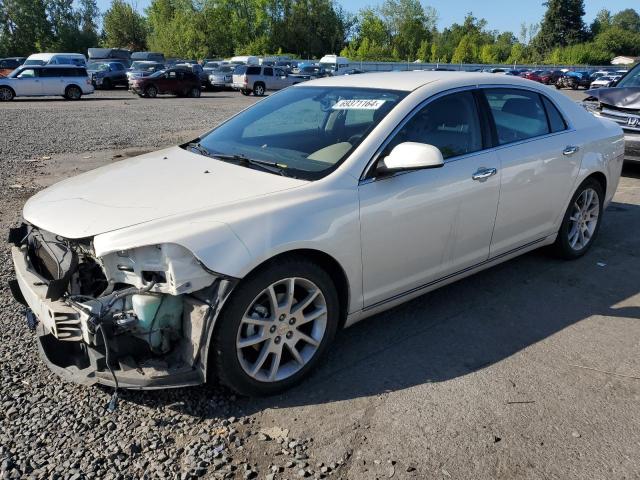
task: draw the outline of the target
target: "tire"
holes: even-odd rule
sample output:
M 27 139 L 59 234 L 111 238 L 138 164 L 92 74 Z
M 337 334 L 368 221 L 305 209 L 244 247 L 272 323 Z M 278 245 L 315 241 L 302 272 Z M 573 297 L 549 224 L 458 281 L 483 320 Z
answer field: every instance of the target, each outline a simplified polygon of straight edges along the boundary
M 189 97 L 194 98 L 199 98 L 201 95 L 201 89 L 196 87 L 193 87 L 189 93 Z
M 80 100 L 82 96 L 82 91 L 78 86 L 72 85 L 68 86 L 65 90 L 65 95 L 64 95 L 67 100 Z
M 150 98 L 154 98 L 156 97 L 158 93 L 158 89 L 153 84 L 145 89 L 145 97 Z
M 11 88 L 7 87 L 0 87 L 0 101 L 10 101 L 14 99 L 15 98 L 15 94 L 13 90 Z
M 113 88 L 112 84 L 110 79 L 106 78 L 103 81 L 102 85 L 102 89 L 107 90 L 109 90 Z
M 245 96 L 249 96 L 251 92 L 248 90 L 244 90 L 244 89 L 239 91 Z
M 265 92 L 265 88 L 263 84 L 261 83 L 257 83 L 254 85 L 253 92 L 255 96 L 264 96 Z
M 604 197 L 604 192 L 600 183 L 594 179 L 590 178 L 582 183 L 572 198 L 565 214 L 555 242 L 553 248 L 560 257 L 569 260 L 581 257 L 588 251 L 597 236 L 600 226 L 602 217 Z M 597 198 L 588 199 L 591 194 L 595 194 Z M 595 217 L 594 224 L 588 222 Z M 589 203 L 585 206 L 587 199 Z
M 339 304 L 335 287 L 328 273 L 317 265 L 301 257 L 292 257 L 270 265 L 254 273 L 239 285 L 228 300 L 218 321 L 209 357 L 211 372 L 215 371 L 221 382 L 242 395 L 253 396 L 271 395 L 286 390 L 301 381 L 315 368 L 325 355 L 335 335 L 339 322 Z M 270 287 L 274 293 L 276 301 L 281 306 L 274 308 L 268 292 Z M 286 302 L 292 279 L 295 286 L 291 302 Z M 303 302 L 314 298 L 307 306 L 296 312 Z M 308 343 L 300 334 L 317 344 Z M 304 321 L 305 317 L 312 318 L 315 313 L 316 319 Z M 244 341 L 250 344 L 244 347 L 239 344 Z M 319 292 L 315 296 L 308 292 Z M 276 364 L 276 358 L 282 360 Z
M 555 87 L 556 89 L 560 90 L 562 87 L 562 85 L 557 83 L 556 82 Z

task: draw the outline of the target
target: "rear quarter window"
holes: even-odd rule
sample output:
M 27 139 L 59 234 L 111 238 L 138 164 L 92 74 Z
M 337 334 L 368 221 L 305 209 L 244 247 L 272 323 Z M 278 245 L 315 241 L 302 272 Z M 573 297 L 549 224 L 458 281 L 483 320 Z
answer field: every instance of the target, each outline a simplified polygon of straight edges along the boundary
M 566 122 L 560 112 L 550 100 L 544 96 L 542 96 L 544 105 L 548 116 L 550 130 L 554 133 L 566 130 L 567 126 Z

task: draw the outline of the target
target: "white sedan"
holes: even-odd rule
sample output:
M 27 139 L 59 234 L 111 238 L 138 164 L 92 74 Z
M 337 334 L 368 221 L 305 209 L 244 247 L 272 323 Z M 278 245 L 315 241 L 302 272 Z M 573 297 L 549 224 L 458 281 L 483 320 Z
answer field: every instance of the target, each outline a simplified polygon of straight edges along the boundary
M 596 238 L 603 214 L 618 185 L 624 150 L 623 130 L 613 122 L 594 117 L 563 94 L 519 77 L 455 72 L 405 72 L 323 78 L 283 90 L 252 106 L 190 143 L 119 162 L 61 182 L 33 196 L 23 208 L 24 224 L 11 231 L 16 279 L 11 285 L 14 295 L 29 307 L 28 323 L 36 330 L 43 358 L 52 370 L 75 381 L 133 388 L 157 388 L 199 384 L 215 376 L 241 394 L 256 395 L 280 392 L 306 377 L 327 351 L 338 330 L 427 292 L 537 248 L 552 244 L 559 256 L 574 260 L 587 252 Z

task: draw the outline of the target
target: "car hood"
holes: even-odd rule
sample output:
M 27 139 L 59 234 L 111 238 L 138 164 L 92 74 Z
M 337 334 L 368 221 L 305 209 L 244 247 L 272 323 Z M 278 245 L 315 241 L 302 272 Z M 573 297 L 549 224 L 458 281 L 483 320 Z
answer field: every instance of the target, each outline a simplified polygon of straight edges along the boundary
M 304 185 L 309 182 L 231 164 L 186 151 L 178 146 L 117 162 L 60 182 L 40 192 L 28 200 L 22 212 L 25 220 L 38 227 L 66 238 L 85 238 L 166 217 L 219 207 L 232 206 L 243 201 Z
M 586 93 L 596 99 L 602 104 L 620 108 L 635 109 L 640 109 L 640 87 L 623 87 L 619 88 L 616 87 L 612 88 L 602 88 L 595 90 L 591 90 Z

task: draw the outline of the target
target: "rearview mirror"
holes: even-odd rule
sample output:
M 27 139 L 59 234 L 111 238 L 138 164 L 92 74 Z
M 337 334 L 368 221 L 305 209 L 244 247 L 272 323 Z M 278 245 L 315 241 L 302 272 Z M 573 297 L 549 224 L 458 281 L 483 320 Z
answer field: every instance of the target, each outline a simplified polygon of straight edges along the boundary
M 414 142 L 404 142 L 395 146 L 388 156 L 378 163 L 377 169 L 378 173 L 387 174 L 399 171 L 433 168 L 438 168 L 444 166 L 444 160 L 441 151 L 436 147 L 432 145 Z

